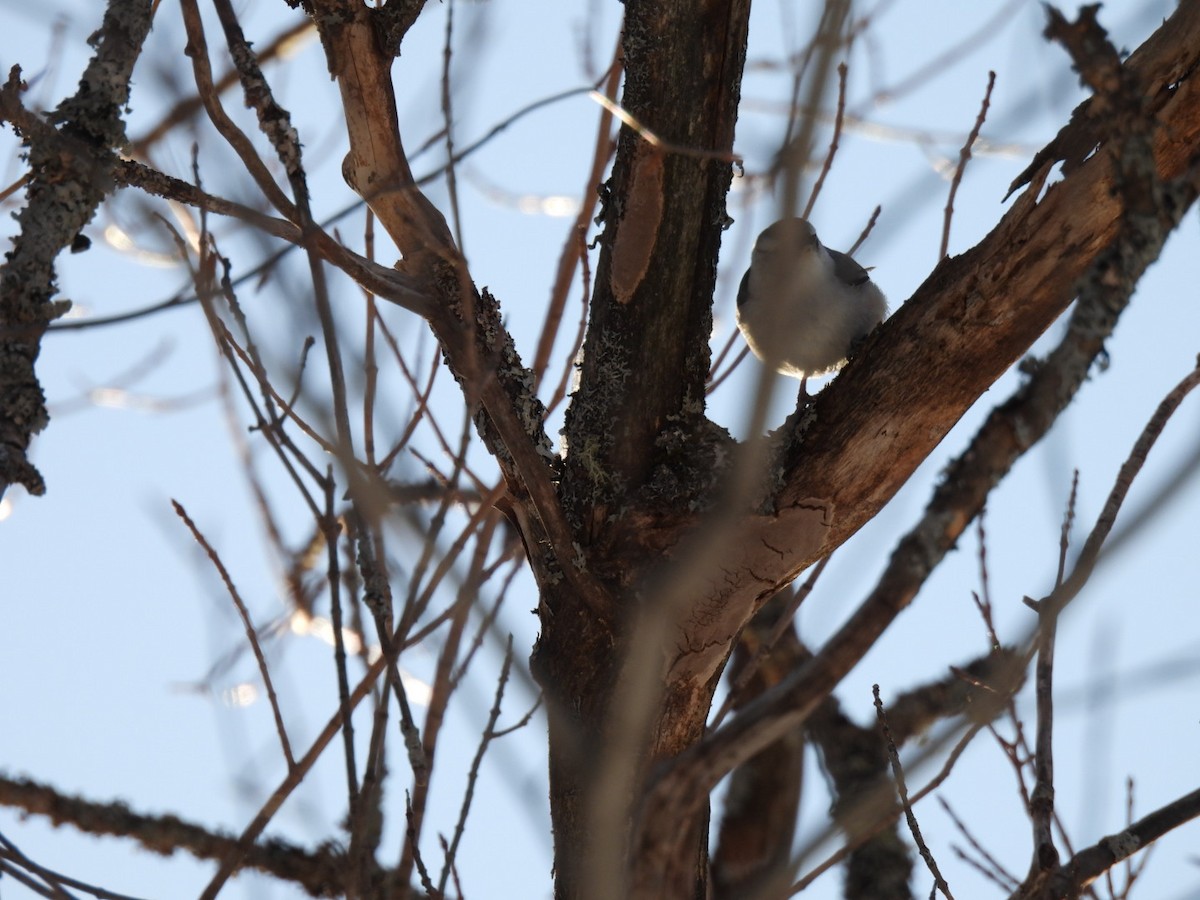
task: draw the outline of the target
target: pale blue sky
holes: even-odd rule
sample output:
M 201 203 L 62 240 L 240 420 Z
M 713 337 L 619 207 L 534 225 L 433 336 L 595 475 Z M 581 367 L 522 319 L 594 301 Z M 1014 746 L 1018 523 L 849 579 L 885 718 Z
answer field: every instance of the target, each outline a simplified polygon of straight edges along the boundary
M 7 576 L 0 602 L 0 768 L 88 796 L 240 832 L 282 774 L 268 706 L 234 707 L 188 689 L 244 640 L 224 592 L 173 514 L 168 499 L 179 500 L 220 552 L 260 625 L 287 611 L 277 572 L 264 561 L 262 538 L 215 389 L 219 364 L 202 317 L 195 306 L 124 325 L 47 338 L 38 368 L 55 417 L 33 450 L 50 492 L 37 500 L 11 490 L 0 526 L 0 566 Z M 839 249 L 853 242 L 876 203 L 884 207 L 876 231 L 857 255 L 897 308 L 935 264 L 948 182 L 939 171 L 974 121 L 990 68 L 998 77 L 984 138 L 1011 151 L 977 155 L 958 194 L 950 252 L 966 250 L 997 223 L 1008 183 L 1083 97 L 1062 50 L 1043 42 L 1040 3 L 883 2 L 876 25 L 850 56 L 849 106 L 867 121 L 848 131 L 813 217 L 824 242 Z M 1125 776 L 1135 778 L 1137 815 L 1196 788 L 1196 671 L 1142 683 L 1132 677 L 1151 666 L 1194 661 L 1198 650 L 1196 519 L 1200 490 L 1193 479 L 1099 575 L 1064 621 L 1059 643 L 1058 802 L 1076 848 L 1121 828 Z M 1047 593 L 1055 571 L 1058 532 L 1074 467 L 1082 470 L 1075 547 L 1082 542 L 1132 442 L 1163 395 L 1190 369 L 1199 347 L 1197 218 L 1192 212 L 1146 278 L 1109 347 L 1111 366 L 1093 377 L 1041 447 L 1020 462 L 988 507 L 989 575 L 1002 639 L 1017 640 L 1032 623 L 1020 597 Z M 513 194 L 580 196 L 600 109 L 578 96 L 522 118 L 472 159 L 460 175 L 467 251 L 475 278 L 498 296 L 522 354 L 530 360 L 568 220 L 496 203 L 480 186 Z M 457 56 L 456 140 L 463 145 L 529 102 L 592 80 L 580 59 L 584 33 L 603 67 L 614 45 L 619 3 L 492 0 L 455 5 L 458 40 L 482 36 L 482 53 Z M 460 860 L 464 889 L 473 899 L 550 896 L 550 844 L 546 806 L 544 718 L 491 748 Z M 987 648 L 969 593 L 979 587 L 974 531 L 838 692 L 848 714 L 869 721 L 872 683 L 882 683 L 885 700 L 972 658 Z M 915 522 L 945 462 L 1019 381 L 1012 372 L 995 384 L 886 509 L 836 554 L 801 616 L 802 636 L 813 645 L 832 632 L 878 578 L 898 535 Z M 152 856 L 119 839 L 96 840 L 0 809 L 0 830 L 39 864 L 144 898 L 194 896 L 211 875 L 211 864 Z M 139 197 L 127 196 L 92 224 L 93 250 L 62 261 L 62 292 L 95 316 L 125 311 L 170 295 L 186 280 L 177 270 L 147 266 L 104 245 L 103 226 L 116 221 L 162 252 L 170 243 L 142 223 Z M 20 63 L 31 81 L 51 51 L 55 68 L 29 95 L 47 107 L 73 90 L 101 4 L 62 0 L 38 5 L 0 1 L 0 64 Z M 338 210 L 352 199 L 338 172 L 344 148 L 340 114 L 318 44 L 310 40 L 293 66 L 267 70 L 302 133 L 318 213 Z M 990 739 L 979 738 L 943 792 L 983 844 L 1020 876 L 1028 865 L 1029 832 L 1010 771 Z M 763 1 L 755 7 L 737 148 L 757 172 L 776 147 L 789 78 L 760 66 L 793 48 L 808 27 Z M 271 660 L 295 743 L 303 747 L 336 706 L 330 653 L 312 637 L 273 643 Z M 446 5 L 430 3 L 396 67 L 401 121 L 410 152 L 441 127 L 437 83 Z M 436 834 L 451 832 L 467 766 L 490 705 L 491 683 L 471 686 L 447 723 L 424 852 L 437 859 Z M 164 3 L 136 77 L 130 133 L 138 136 L 187 84 L 176 3 Z M 344 809 L 344 775 L 335 749 L 274 821 L 271 831 L 310 845 L 335 834 Z M 714 345 L 719 350 L 732 328 L 733 295 L 755 233 L 779 213 L 771 197 L 746 210 L 737 181 L 720 266 Z M 1200 896 L 1195 856 L 1200 827 L 1192 823 L 1161 842 L 1139 896 L 1170 899 Z M 1193 398 L 1169 427 L 1126 507 L 1135 512 L 1196 445 L 1200 414 Z M 240 294 L 277 360 L 290 361 L 311 324 L 248 284 Z M 963 842 L 935 803 L 917 809 L 926 835 L 959 898 L 997 895 L 947 849 Z M 79 403 L 85 391 L 112 381 L 160 349 L 166 358 L 131 389 L 136 400 L 187 401 L 168 413 Z M 1012 12 L 963 57 L 886 106 L 870 103 L 875 87 L 900 83 L 1008 6 Z M 1174 4 L 1113 0 L 1100 13 L 1119 47 L 1136 48 Z M 521 577 L 500 619 L 524 661 L 536 634 L 533 582 Z M 739 434 L 757 363 L 750 359 L 711 399 L 710 416 Z M 247 182 L 205 124 L 199 131 L 205 186 L 235 195 Z M 247 31 L 260 47 L 293 15 L 283 3 L 244 4 Z M 223 250 L 243 272 L 262 257 L 255 243 L 230 223 L 214 222 Z M 246 875 L 225 893 L 232 898 L 300 896 Z M 156 163 L 180 177 L 189 176 L 189 137 L 169 144 Z M 403 779 L 390 784 L 389 860 L 400 843 Z M 805 803 L 805 834 L 823 826 L 826 802 L 814 778 Z M 393 309 L 385 315 L 411 349 L 420 345 L 421 324 Z M 456 390 L 446 378 L 433 402 L 456 431 Z M 532 702 L 528 690 L 513 686 L 501 721 L 514 721 Z M 573 293 L 554 364 L 561 367 L 579 310 Z M 343 282 L 336 290 L 345 315 L 360 329 L 358 295 Z M 215 682 L 229 688 L 255 676 L 244 659 Z M 280 498 L 288 487 L 261 451 L 262 476 Z M 296 288 L 296 310 L 303 310 L 303 267 L 282 270 Z M 802 896 L 835 898 L 838 880 L 828 878 Z M 340 223 L 346 240 L 361 244 L 361 216 Z M 867 125 L 935 133 L 922 143 Z M 770 424 L 782 422 L 791 390 L 780 390 Z M 408 414 L 407 399 L 380 416 L 394 425 Z M 292 541 L 306 533 L 305 513 L 297 501 L 296 505 Z M 418 174 L 437 165 L 437 148 L 416 161 Z M 15 141 L 4 131 L 0 159 L 14 160 Z M 420 676 L 431 663 L 416 653 L 406 663 Z M 439 205 L 447 198 L 440 182 L 428 190 Z M 493 647 L 480 673 L 499 669 Z M 7 184 L 21 169 L 12 160 L 2 172 Z M 6 881 L 4 898 L 26 896 Z

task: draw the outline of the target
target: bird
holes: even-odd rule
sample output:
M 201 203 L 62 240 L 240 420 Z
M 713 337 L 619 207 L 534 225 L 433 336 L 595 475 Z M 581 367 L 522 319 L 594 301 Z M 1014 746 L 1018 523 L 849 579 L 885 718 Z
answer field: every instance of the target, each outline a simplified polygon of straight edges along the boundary
M 813 226 L 806 219 L 795 217 L 774 222 L 759 235 L 752 250 L 751 263 L 741 281 L 737 298 L 737 324 L 751 351 L 770 369 L 801 380 L 800 401 L 807 399 L 806 378 L 831 373 L 843 367 L 849 354 L 888 314 L 885 296 L 862 266 L 848 255 L 822 245 Z

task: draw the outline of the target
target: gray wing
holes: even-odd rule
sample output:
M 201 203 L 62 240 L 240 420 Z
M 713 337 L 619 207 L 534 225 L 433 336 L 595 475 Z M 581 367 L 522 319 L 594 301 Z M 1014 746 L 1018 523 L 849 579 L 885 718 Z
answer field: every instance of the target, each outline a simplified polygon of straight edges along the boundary
M 850 286 L 858 286 L 864 284 L 870 280 L 868 272 L 851 257 L 838 251 L 826 248 L 834 262 L 834 274 L 843 283 Z

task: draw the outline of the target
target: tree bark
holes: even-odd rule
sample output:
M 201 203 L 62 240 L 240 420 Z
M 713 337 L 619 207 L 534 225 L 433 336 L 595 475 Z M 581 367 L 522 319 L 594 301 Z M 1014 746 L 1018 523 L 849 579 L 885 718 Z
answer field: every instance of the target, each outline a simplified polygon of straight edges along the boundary
M 602 610 L 588 609 L 559 585 L 542 583 L 541 633 L 531 664 L 547 695 L 550 727 L 550 776 L 557 898 L 624 895 L 622 872 L 606 872 L 608 884 L 599 885 L 591 866 L 627 868 L 622 851 L 601 864 L 591 817 L 598 803 L 617 803 L 627 845 L 636 775 L 621 788 L 599 776 L 606 758 L 627 736 L 613 703 L 623 663 L 628 659 L 640 603 L 653 591 L 646 582 L 661 563 L 662 535 L 674 543 L 711 486 L 715 458 L 731 441 L 703 418 L 716 268 L 732 171 L 731 152 L 746 48 L 749 0 L 632 0 L 626 3 L 622 45 L 626 76 L 621 106 L 641 127 L 622 127 L 612 176 L 602 190 L 604 230 L 579 385 L 566 416 L 567 453 L 560 492 L 580 549 L 580 563 L 605 586 L 609 599 Z M 649 713 L 650 732 L 629 763 L 636 772 L 674 755 L 700 737 L 720 666 L 698 676 L 676 680 Z M 688 823 L 690 859 L 684 862 L 688 895 L 704 889 L 707 835 L 699 823 Z
M 405 254 L 404 269 L 429 287 L 427 317 L 472 405 L 483 440 L 498 459 L 509 489 L 503 506 L 522 535 L 539 587 L 542 632 L 530 663 L 547 697 L 556 897 L 694 897 L 707 891 L 707 828 L 704 795 L 688 799 L 689 815 L 665 820 L 641 803 L 659 771 L 700 741 L 713 692 L 739 632 L 767 598 L 872 518 L 969 407 L 1071 303 L 1078 280 L 1115 241 L 1123 212 L 1102 111 L 1083 106 L 1060 138 L 1039 157 L 1034 181 L 988 237 L 968 253 L 941 261 L 927 281 L 873 337 L 809 411 L 778 437 L 774 458 L 747 477 L 730 459 L 756 457 L 703 415 L 711 310 L 748 25 L 747 0 L 630 0 L 625 4 L 623 126 L 612 176 L 603 191 L 601 251 L 579 385 L 567 412 L 565 461 L 548 453 L 531 374 L 517 356 L 493 298 L 477 294 L 441 217 L 412 184 L 396 129 L 387 53 L 361 8 L 352 20 L 322 35 L 343 93 L 353 147 L 345 171 Z M 1188 171 L 1200 142 L 1200 105 L 1190 73 L 1200 61 L 1200 6 L 1185 4 L 1125 65 L 1144 88 L 1146 114 L 1159 118 L 1154 157 L 1162 180 Z M 1061 155 L 1070 158 L 1068 177 L 1039 195 L 1049 167 Z M 672 839 L 642 843 L 645 835 L 669 833 Z
M 714 457 L 733 451 L 714 426 L 688 413 L 707 346 L 707 317 L 690 292 L 708 277 L 683 282 L 692 248 L 685 242 L 666 260 L 658 254 L 680 221 L 670 172 L 697 165 L 692 159 L 664 159 L 626 128 L 612 179 L 598 282 L 581 379 L 568 419 L 569 452 L 561 491 L 590 570 L 611 587 L 613 604 L 601 618 L 546 584 L 542 635 L 535 653 L 536 672 L 551 698 L 551 785 L 558 897 L 621 895 L 624 873 L 611 874 L 620 889 L 610 895 L 581 880 L 595 840 L 586 816 L 604 751 L 614 745 L 612 698 L 619 695 L 619 670 L 633 643 L 628 624 L 653 572 L 694 552 L 685 576 L 675 565 L 671 576 L 689 582 L 681 609 L 666 611 L 662 692 L 652 714 L 630 803 L 653 767 L 700 739 L 710 696 L 738 632 L 763 601 L 806 567 L 844 542 L 880 510 L 977 398 L 1024 353 L 1074 299 L 1077 281 L 1116 238 L 1124 205 L 1114 189 L 1113 149 L 1097 131 L 1100 152 L 1073 165 L 1067 179 L 1041 192 L 1052 158 L 987 238 L 967 253 L 944 260 L 817 401 L 811 415 L 785 435 L 773 472 L 782 484 L 768 508 L 738 510 L 733 538 L 716 546 L 695 538 L 701 517 L 680 512 L 714 502 L 722 483 L 710 470 L 692 479 L 692 489 L 668 498 L 655 477 L 664 463 L 663 445 L 688 446 L 687 462 L 670 461 L 677 471 L 699 471 L 703 447 Z M 1200 146 L 1200 108 L 1190 71 L 1200 60 L 1200 7 L 1183 6 L 1125 65 L 1144 87 L 1147 114 L 1159 118 L 1154 154 L 1160 179 L 1171 180 L 1187 170 Z M 703 813 L 690 822 L 655 822 L 650 829 L 687 829 L 673 844 L 683 856 L 673 859 L 623 858 L 632 874 L 631 895 L 685 897 L 703 886 Z M 657 133 L 664 129 L 659 120 L 630 86 L 624 107 Z M 627 46 L 630 85 L 642 85 L 637 68 L 644 43 Z M 1075 117 L 1094 131 L 1098 119 L 1085 110 Z M 632 34 L 639 34 L 638 4 L 631 4 Z M 636 248 L 623 246 L 636 225 Z M 671 440 L 678 422 L 688 435 Z

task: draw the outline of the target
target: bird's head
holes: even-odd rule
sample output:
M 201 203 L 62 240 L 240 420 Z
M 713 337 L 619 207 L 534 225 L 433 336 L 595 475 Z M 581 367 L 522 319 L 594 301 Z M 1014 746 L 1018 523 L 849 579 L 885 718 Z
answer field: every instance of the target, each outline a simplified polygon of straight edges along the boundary
M 812 225 L 805 219 L 794 217 L 777 221 L 764 230 L 757 239 L 752 254 L 752 264 L 770 264 L 770 260 L 789 260 L 794 262 L 817 253 L 822 246 Z

